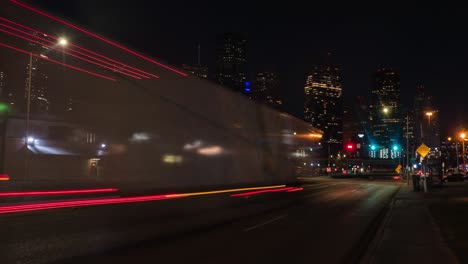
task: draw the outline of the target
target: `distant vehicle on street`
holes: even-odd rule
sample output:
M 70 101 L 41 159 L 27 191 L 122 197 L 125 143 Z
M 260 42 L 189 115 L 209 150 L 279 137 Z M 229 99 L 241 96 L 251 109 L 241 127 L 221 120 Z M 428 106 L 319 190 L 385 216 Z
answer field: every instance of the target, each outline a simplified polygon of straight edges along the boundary
M 442 177 L 445 182 L 457 182 L 464 181 L 467 175 L 459 172 L 455 172 L 453 173 L 448 174 Z

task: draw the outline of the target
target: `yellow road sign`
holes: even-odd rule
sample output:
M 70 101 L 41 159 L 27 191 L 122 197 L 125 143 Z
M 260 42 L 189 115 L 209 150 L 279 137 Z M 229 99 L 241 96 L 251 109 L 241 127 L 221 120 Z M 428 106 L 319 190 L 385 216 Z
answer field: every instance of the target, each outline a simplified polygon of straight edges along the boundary
M 399 174 L 401 173 L 402 165 L 400 164 L 396 167 L 395 171 Z
M 430 152 L 430 148 L 428 147 L 423 143 L 417 148 L 416 152 L 422 156 L 423 158 Z

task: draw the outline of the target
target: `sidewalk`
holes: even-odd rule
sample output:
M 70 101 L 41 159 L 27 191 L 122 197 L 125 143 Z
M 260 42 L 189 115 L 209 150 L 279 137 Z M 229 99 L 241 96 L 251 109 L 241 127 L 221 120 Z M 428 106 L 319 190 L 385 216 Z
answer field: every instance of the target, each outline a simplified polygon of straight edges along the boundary
M 401 188 L 396 195 L 390 208 L 373 242 L 372 242 L 366 255 L 360 263 L 392 264 L 397 263 L 401 264 L 408 263 L 443 263 L 445 264 L 458 263 L 458 261 L 444 240 L 441 232 L 429 212 L 427 200 L 422 192 L 413 192 L 412 187 L 405 184 Z

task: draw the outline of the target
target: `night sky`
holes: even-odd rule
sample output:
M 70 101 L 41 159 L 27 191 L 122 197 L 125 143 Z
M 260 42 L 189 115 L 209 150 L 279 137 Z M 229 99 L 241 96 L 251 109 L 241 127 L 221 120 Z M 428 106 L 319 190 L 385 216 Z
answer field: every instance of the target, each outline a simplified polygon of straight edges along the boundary
M 398 5 L 393 2 L 387 2 L 374 5 L 365 4 L 343 5 L 336 3 L 325 4 L 317 1 L 303 3 L 291 1 L 266 2 L 248 1 L 134 1 L 86 0 L 52 1 L 30 1 L 34 5 L 100 34 L 174 65 L 196 62 L 196 44 L 201 43 L 202 63 L 209 66 L 210 74 L 215 74 L 215 38 L 217 34 L 228 32 L 242 32 L 248 36 L 248 71 L 251 79 L 256 71 L 277 71 L 282 82 L 282 91 L 287 111 L 301 118 L 303 107 L 303 88 L 306 76 L 314 63 L 319 63 L 324 54 L 332 52 L 335 64 L 341 65 L 345 98 L 368 94 L 371 83 L 371 74 L 381 67 L 390 67 L 401 71 L 402 101 L 406 106 L 412 103 L 416 84 L 424 84 L 428 92 L 434 95 L 436 105 L 441 109 L 438 115 L 442 122 L 443 132 L 452 133 L 457 128 L 465 126 L 464 117 L 467 113 L 465 105 L 465 90 L 467 86 L 468 59 L 465 9 L 454 6 L 428 5 Z

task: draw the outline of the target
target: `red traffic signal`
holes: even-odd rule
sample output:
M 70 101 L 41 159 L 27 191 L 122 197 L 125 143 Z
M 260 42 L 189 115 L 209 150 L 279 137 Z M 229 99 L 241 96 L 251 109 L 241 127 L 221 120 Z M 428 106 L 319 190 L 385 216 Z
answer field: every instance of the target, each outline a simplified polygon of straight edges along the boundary
M 345 150 L 348 151 L 354 151 L 355 147 L 356 146 L 352 143 L 347 143 L 345 147 Z

